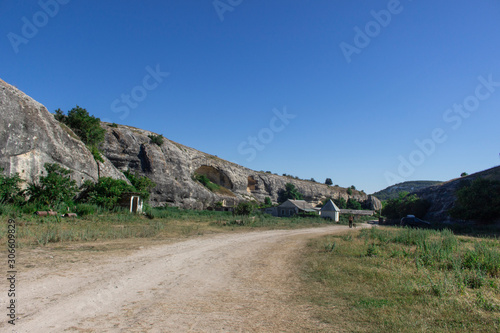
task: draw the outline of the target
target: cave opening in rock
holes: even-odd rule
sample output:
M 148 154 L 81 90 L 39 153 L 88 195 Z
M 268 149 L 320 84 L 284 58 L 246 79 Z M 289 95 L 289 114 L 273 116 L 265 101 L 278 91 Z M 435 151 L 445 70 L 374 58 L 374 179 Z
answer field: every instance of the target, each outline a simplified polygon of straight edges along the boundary
M 199 175 L 203 175 L 207 177 L 211 182 L 221 186 L 230 190 L 232 190 L 233 186 L 233 185 L 230 179 L 223 171 L 210 166 L 202 165 L 204 166 L 199 167 L 195 172 L 195 174 Z
M 259 189 L 258 186 L 258 180 L 255 179 L 254 176 L 248 176 L 247 191 L 247 192 L 251 192 L 256 191 Z

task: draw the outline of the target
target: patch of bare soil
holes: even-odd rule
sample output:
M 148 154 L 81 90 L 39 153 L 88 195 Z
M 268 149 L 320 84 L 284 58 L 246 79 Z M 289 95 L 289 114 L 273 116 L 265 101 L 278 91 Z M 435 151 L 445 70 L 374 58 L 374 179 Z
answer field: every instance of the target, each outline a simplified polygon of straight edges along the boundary
M 346 226 L 331 226 L 322 228 L 261 231 L 244 233 L 209 235 L 172 243 L 143 240 L 128 240 L 115 242 L 76 244 L 56 247 L 18 250 L 17 299 L 18 318 L 15 327 L 8 324 L 5 314 L 0 324 L 0 331 L 31 332 L 300 332 L 324 329 L 323 324 L 315 321 L 308 306 L 299 303 L 294 295 L 300 286 L 297 258 L 309 239 L 316 236 L 346 230 Z M 8 288 L 5 278 L 0 285 L 3 289 L 0 305 L 6 314 L 6 292 Z

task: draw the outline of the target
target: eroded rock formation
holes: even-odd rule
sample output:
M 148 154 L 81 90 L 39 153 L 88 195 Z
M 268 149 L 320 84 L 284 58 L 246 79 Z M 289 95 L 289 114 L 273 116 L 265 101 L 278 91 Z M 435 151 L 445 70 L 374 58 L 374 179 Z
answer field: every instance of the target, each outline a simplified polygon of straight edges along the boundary
M 105 141 L 101 148 L 105 162 L 98 165 L 87 148 L 70 129 L 56 121 L 45 107 L 14 87 L 0 80 L 0 166 L 9 174 L 18 173 L 28 182 L 36 180 L 44 170 L 44 163 L 57 163 L 73 171 L 72 177 L 80 184 L 87 179 L 97 181 L 99 176 L 109 176 L 114 178 L 125 179 L 122 171 L 129 170 L 148 177 L 157 184 L 151 196 L 151 205 L 158 206 L 167 204 L 188 208 L 203 209 L 221 201 L 229 205 L 234 205 L 241 201 L 254 200 L 261 202 L 268 196 L 276 203 L 280 191 L 284 189 L 286 183 L 293 183 L 309 202 L 318 203 L 327 197 L 347 199 L 351 197 L 376 209 L 380 208 L 380 201 L 354 189 L 352 195 L 347 195 L 347 189 L 260 172 L 257 172 L 166 139 L 161 146 L 151 142 L 148 136 L 155 133 L 131 127 L 101 123 L 106 130 Z M 195 174 L 204 175 L 214 183 L 220 185 L 223 189 L 215 194 L 194 179 Z
M 100 168 L 87 148 L 70 129 L 56 121 L 44 106 L 14 87 L 1 80 L 0 82 L 0 167 L 4 168 L 7 174 L 19 173 L 26 182 L 37 180 L 39 175 L 45 171 L 44 163 L 57 163 L 73 171 L 71 176 L 79 184 L 88 179 L 97 182 L 99 170 L 101 176 L 109 176 L 115 178 L 125 179 L 124 175 L 120 172 L 105 158 L 105 162 L 100 164 Z
M 347 195 L 347 189 L 260 172 L 254 171 L 183 145 L 166 139 L 161 146 L 150 142 L 149 136 L 155 133 L 131 127 L 119 125 L 113 128 L 108 124 L 103 124 L 107 131 L 103 152 L 106 157 L 119 169 L 123 171 L 129 170 L 150 177 L 157 185 L 151 198 L 153 205 L 171 204 L 191 208 L 205 208 L 212 205 L 216 202 L 225 200 L 229 204 L 247 200 L 256 200 L 262 203 L 266 197 L 270 197 L 273 202 L 277 202 L 279 191 L 285 188 L 285 183 L 293 183 L 304 195 L 306 200 L 314 203 L 318 203 L 327 197 L 348 199 L 350 197 L 367 204 L 374 209 L 380 209 L 380 201 L 376 198 L 354 190 L 352 195 Z M 194 174 L 204 175 L 213 182 L 231 191 L 231 193 L 215 194 L 193 179 Z

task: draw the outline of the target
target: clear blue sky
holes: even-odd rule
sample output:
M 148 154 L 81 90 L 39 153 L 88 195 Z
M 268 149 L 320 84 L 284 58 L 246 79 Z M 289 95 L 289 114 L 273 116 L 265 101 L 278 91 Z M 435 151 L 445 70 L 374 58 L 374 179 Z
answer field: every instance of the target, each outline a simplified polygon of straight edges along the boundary
M 163 134 L 167 138 L 253 169 L 290 174 L 323 182 L 327 176 L 342 187 L 352 185 L 371 193 L 403 180 L 448 180 L 466 172 L 470 173 L 500 165 L 500 4 L 499 0 L 457 1 L 404 0 L 400 1 L 263 0 L 89 1 L 74 0 L 12 1 L 0 1 L 0 78 L 16 86 L 43 104 L 52 112 L 58 108 L 67 111 L 77 104 L 103 120 L 137 127 Z

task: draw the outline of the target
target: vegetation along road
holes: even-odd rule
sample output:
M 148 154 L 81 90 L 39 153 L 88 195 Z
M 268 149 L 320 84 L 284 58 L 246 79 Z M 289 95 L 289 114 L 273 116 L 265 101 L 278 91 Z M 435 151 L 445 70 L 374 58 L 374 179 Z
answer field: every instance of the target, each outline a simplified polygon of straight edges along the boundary
M 64 251 L 45 247 L 25 249 L 20 252 L 20 260 L 31 263 L 19 270 L 18 320 L 15 327 L 17 332 L 242 332 L 291 332 L 314 331 L 327 328 L 313 316 L 308 302 L 300 301 L 295 294 L 301 285 L 299 257 L 311 238 L 349 230 L 345 225 L 291 230 L 269 230 L 198 236 L 183 241 L 149 245 L 146 239 L 132 239 L 109 242 L 68 244 L 64 246 Z M 0 330 L 12 329 L 2 320 Z M 1 306 L 4 310 L 7 305 L 3 299 Z

